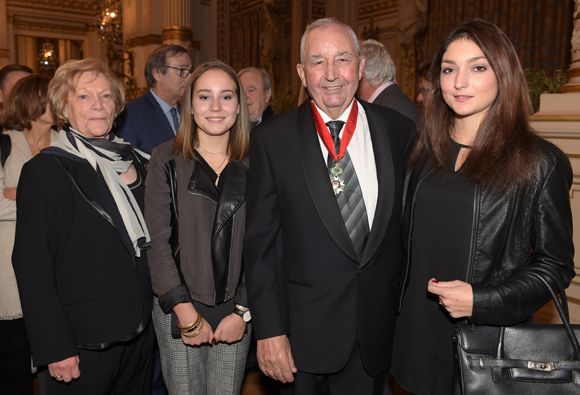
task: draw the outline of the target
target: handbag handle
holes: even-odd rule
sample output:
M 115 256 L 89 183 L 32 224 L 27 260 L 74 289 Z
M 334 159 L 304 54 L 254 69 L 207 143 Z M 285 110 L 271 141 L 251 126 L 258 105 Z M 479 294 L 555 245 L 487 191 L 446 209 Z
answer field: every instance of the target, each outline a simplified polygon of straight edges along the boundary
M 569 314 L 566 294 L 564 290 L 560 289 L 561 302 L 558 298 L 556 294 L 546 279 L 541 275 L 535 272 L 528 273 L 539 280 L 549 293 L 554 303 L 559 314 L 566 332 L 572 345 L 574 352 L 574 360 L 578 362 L 580 355 L 580 345 L 569 323 Z

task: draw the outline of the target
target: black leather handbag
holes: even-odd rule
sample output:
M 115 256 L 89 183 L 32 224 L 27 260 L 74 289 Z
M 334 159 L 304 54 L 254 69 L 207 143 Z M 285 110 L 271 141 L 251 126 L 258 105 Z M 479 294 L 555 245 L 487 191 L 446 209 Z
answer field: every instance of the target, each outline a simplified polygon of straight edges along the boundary
M 580 394 L 580 349 L 578 341 L 580 334 L 580 325 L 570 325 L 566 295 L 564 291 L 560 291 L 561 303 L 543 275 L 532 273 L 548 289 L 564 325 L 545 325 L 521 324 L 509 327 L 497 327 L 480 325 L 460 324 L 456 330 L 455 339 L 456 345 L 455 349 L 457 368 L 454 379 L 454 394 L 473 395 L 552 394 L 557 395 Z

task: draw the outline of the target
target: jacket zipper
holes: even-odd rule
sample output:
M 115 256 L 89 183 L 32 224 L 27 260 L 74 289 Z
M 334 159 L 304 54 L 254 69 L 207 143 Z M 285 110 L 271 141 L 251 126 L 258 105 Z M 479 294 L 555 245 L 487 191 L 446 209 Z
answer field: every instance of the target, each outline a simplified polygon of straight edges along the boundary
M 207 194 L 202 192 L 188 190 L 188 193 L 194 195 L 202 197 L 210 201 L 215 205 L 217 206 L 217 201 L 215 200 Z
M 226 286 L 227 288 L 227 292 L 225 298 L 222 302 L 226 301 L 230 294 L 230 286 L 229 288 L 230 282 L 230 277 L 231 265 L 228 265 L 228 273 Z M 230 248 L 230 255 L 229 260 L 231 263 L 232 246 L 233 242 L 233 236 L 231 241 Z M 232 226 L 232 230 L 234 230 L 236 226 L 235 220 L 235 216 L 234 215 L 232 219 L 233 223 Z
M 479 197 L 479 192 L 480 188 L 478 184 L 475 187 L 473 208 L 472 223 L 472 227 L 470 245 L 470 249 L 468 258 L 466 276 L 465 282 L 469 284 L 471 283 L 473 277 L 471 273 L 474 259 L 473 255 L 475 250 L 474 246 L 475 238 L 475 234 L 477 227 L 476 221 L 478 217 Z M 465 323 L 469 325 L 469 320 L 470 316 L 465 318 Z
M 477 228 L 476 223 L 479 204 L 479 191 L 480 187 L 476 184 L 475 188 L 473 208 L 472 225 L 472 230 L 471 235 L 469 256 L 467 264 L 466 281 L 468 284 L 472 279 L 472 275 L 471 271 L 472 267 L 474 250 L 475 232 Z
M 217 206 L 217 201 L 216 201 L 208 195 L 202 192 L 188 190 L 188 193 L 197 196 L 204 198 L 208 200 Z M 212 306 L 215 306 L 216 302 L 216 290 L 214 289 L 212 300 Z M 228 277 L 228 288 L 229 286 L 229 275 Z
M 414 221 L 413 219 L 417 193 L 418 193 L 420 186 L 426 177 L 434 171 L 432 167 L 428 172 L 424 173 L 419 179 L 416 186 L 411 203 L 412 205 L 410 217 L 410 221 L 409 234 L 407 244 L 407 261 L 405 269 L 405 274 L 402 285 L 404 285 L 400 295 L 398 311 L 401 312 L 402 306 L 402 302 L 405 291 L 405 285 L 407 281 L 408 274 L 408 270 L 410 265 L 411 245 L 411 241 Z

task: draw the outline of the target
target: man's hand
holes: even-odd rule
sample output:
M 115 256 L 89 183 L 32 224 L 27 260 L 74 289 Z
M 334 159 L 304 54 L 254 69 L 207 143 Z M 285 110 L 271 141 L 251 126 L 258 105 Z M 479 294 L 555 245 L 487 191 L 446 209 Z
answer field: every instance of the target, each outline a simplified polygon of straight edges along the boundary
M 59 362 L 49 363 L 48 368 L 49 372 L 52 377 L 59 381 L 69 382 L 80 377 L 79 360 L 79 356 L 74 356 Z
M 294 381 L 293 373 L 297 372 L 291 352 L 289 341 L 286 335 L 281 335 L 275 337 L 257 341 L 257 358 L 261 369 L 264 374 L 283 383 L 292 382 Z
M 439 302 L 449 313 L 454 318 L 470 317 L 472 315 L 473 307 L 473 292 L 470 284 L 459 280 L 444 282 L 437 282 L 434 278 L 428 281 L 428 291 L 438 296 L 439 296 Z

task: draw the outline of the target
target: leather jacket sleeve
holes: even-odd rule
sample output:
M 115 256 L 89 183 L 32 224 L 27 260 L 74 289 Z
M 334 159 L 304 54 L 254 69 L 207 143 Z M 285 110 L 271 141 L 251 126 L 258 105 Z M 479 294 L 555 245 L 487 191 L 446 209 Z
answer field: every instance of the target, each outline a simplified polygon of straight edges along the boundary
M 516 258 L 523 261 L 519 271 L 505 281 L 500 281 L 497 285 L 472 284 L 473 294 L 473 313 L 470 321 L 479 324 L 502 325 L 510 325 L 525 321 L 551 299 L 540 282 L 529 275 L 531 271 L 543 274 L 556 292 L 567 287 L 574 276 L 574 247 L 572 237 L 572 215 L 570 205 L 569 191 L 572 184 L 572 171 L 569 160 L 560 151 L 549 160 L 544 157 L 536 170 L 528 190 L 533 192 L 528 193 L 522 207 L 525 211 L 522 217 L 530 219 L 510 226 L 531 227 L 515 234 L 526 236 L 516 240 L 509 240 L 514 245 L 520 244 L 518 250 L 528 255 Z M 493 263 L 501 267 L 502 262 Z M 494 256 L 486 259 L 495 260 Z M 530 248 L 525 247 L 529 242 Z
M 171 233 L 171 227 L 170 223 L 171 215 L 170 205 L 171 201 L 170 187 L 165 180 L 165 174 L 163 169 L 164 161 L 160 152 L 156 148 L 151 158 L 146 182 L 145 199 L 145 220 L 151 236 L 151 248 L 148 252 L 148 258 L 154 293 L 160 297 L 160 305 L 164 311 L 170 310 L 175 304 L 186 301 L 187 288 L 183 286 L 175 265 L 169 240 Z M 167 292 L 170 301 L 165 302 L 164 297 Z

